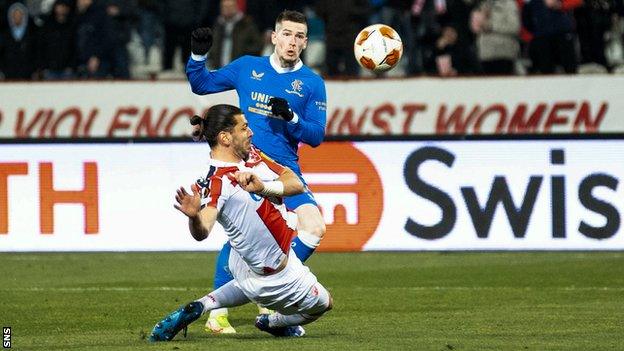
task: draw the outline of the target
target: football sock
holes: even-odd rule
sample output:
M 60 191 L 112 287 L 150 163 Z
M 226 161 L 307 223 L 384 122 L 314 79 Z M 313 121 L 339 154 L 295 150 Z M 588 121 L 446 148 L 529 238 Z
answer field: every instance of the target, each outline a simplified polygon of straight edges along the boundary
M 216 262 L 215 272 L 214 277 L 213 284 L 213 288 L 216 290 L 224 285 L 229 282 L 233 280 L 233 278 L 229 270 L 228 265 L 231 248 L 228 240 L 224 245 L 220 252 Z
M 233 307 L 242 305 L 248 303 L 249 300 L 238 286 L 235 281 L 231 281 L 218 289 L 197 300 L 203 303 L 204 308 L 202 313 L 216 309 L 227 310 L 223 307 Z
M 217 301 L 215 297 L 211 294 L 208 294 L 201 298 L 197 300 L 203 304 L 203 309 L 202 314 L 204 314 L 209 311 L 211 311 L 215 309 L 222 309 L 218 307 L 222 306 L 221 305 L 219 301 Z
M 303 230 L 298 230 L 298 235 L 292 240 L 291 247 L 297 257 L 304 263 L 313 253 L 320 243 L 321 238 Z
M 290 315 L 284 315 L 280 313 L 275 313 L 270 315 L 269 316 L 269 327 L 273 328 L 277 327 L 281 327 L 301 325 L 307 324 L 312 322 L 318 319 L 320 315 L 314 315 L 303 314 L 299 313 Z

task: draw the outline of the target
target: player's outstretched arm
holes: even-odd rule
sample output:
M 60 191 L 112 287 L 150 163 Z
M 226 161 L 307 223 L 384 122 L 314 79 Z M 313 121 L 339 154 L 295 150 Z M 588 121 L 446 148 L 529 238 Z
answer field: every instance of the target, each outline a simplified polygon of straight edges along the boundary
M 190 195 L 182 186 L 177 190 L 175 198 L 177 203 L 173 206 L 189 218 L 189 230 L 192 236 L 198 241 L 206 239 L 213 227 L 217 217 L 217 209 L 208 205 L 202 209 L 201 206 L 201 197 L 196 186 L 191 186 L 192 192 Z
M 240 63 L 238 61 L 240 58 L 220 69 L 215 71 L 209 71 L 206 67 L 207 54 L 212 44 L 212 31 L 207 27 L 195 29 L 191 34 L 191 49 L 192 55 L 189 57 L 186 68 L 186 75 L 191 87 L 192 92 L 199 95 L 204 95 L 234 89 L 236 82 Z
M 207 54 L 211 47 L 213 42 L 213 37 L 212 30 L 208 27 L 202 27 L 194 30 L 191 34 L 191 52 L 196 55 L 202 56 Z
M 232 175 L 240 186 L 246 191 L 268 196 L 290 196 L 302 193 L 305 190 L 303 184 L 294 172 L 287 168 L 284 168 L 284 170 L 277 180 L 271 181 L 263 181 L 255 174 L 251 172 L 237 172 Z
M 288 167 L 284 167 L 284 171 L 280 175 L 276 181 L 281 181 L 284 185 L 284 196 L 290 196 L 299 194 L 304 193 L 305 189 L 303 184 L 299 177 Z

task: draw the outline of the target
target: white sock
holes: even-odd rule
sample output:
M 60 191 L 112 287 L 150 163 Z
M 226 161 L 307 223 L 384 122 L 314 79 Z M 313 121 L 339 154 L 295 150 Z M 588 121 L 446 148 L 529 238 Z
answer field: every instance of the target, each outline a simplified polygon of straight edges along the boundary
M 221 305 L 212 294 L 208 294 L 203 297 L 197 300 L 203 304 L 203 309 L 202 314 L 204 314 L 209 311 L 211 311 L 211 317 L 212 315 L 212 310 L 218 309 L 221 310 L 221 308 L 219 308 Z
M 202 314 L 217 309 L 224 309 L 227 311 L 226 307 L 233 307 L 242 305 L 247 303 L 250 301 L 244 294 L 236 282 L 233 280 L 214 291 L 197 300 L 201 302 L 204 306 Z
M 316 315 L 314 316 L 306 314 L 300 314 L 284 315 L 280 313 L 276 313 L 269 315 L 269 327 L 280 327 L 291 326 L 302 325 L 310 323 L 314 321 L 320 317 L 320 315 Z

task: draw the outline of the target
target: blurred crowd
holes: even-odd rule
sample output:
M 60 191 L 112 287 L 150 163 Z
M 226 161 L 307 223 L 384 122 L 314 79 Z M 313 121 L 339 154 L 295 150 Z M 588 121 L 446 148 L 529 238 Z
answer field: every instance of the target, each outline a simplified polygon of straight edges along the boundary
M 309 43 L 303 61 L 326 77 L 348 77 L 364 75 L 353 57 L 353 41 L 359 30 L 371 23 L 386 23 L 398 31 L 404 43 L 404 55 L 398 67 L 389 73 L 396 76 L 516 75 L 566 73 L 624 73 L 623 29 L 624 25 L 624 0 L 292 0 L 24 0 L 20 1 L 0 0 L 0 80 L 116 79 L 180 77 L 190 52 L 190 32 L 201 25 L 213 28 L 215 39 L 207 64 L 212 68 L 218 68 L 244 54 L 262 55 L 271 53 L 270 34 L 278 13 L 287 8 L 306 13 L 309 23 Z

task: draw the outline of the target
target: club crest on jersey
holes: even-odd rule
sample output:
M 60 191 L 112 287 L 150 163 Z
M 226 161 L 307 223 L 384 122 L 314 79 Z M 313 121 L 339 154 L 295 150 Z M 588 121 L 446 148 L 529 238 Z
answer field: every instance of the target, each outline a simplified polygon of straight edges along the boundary
M 303 84 L 304 84 L 301 80 L 297 79 L 295 79 L 291 84 L 292 90 L 285 89 L 286 92 L 290 94 L 294 94 L 300 97 L 303 97 L 303 94 L 301 93 Z
M 266 74 L 263 72 L 258 73 L 254 70 L 252 70 L 252 74 L 251 78 L 256 80 L 261 81 L 262 77 Z

